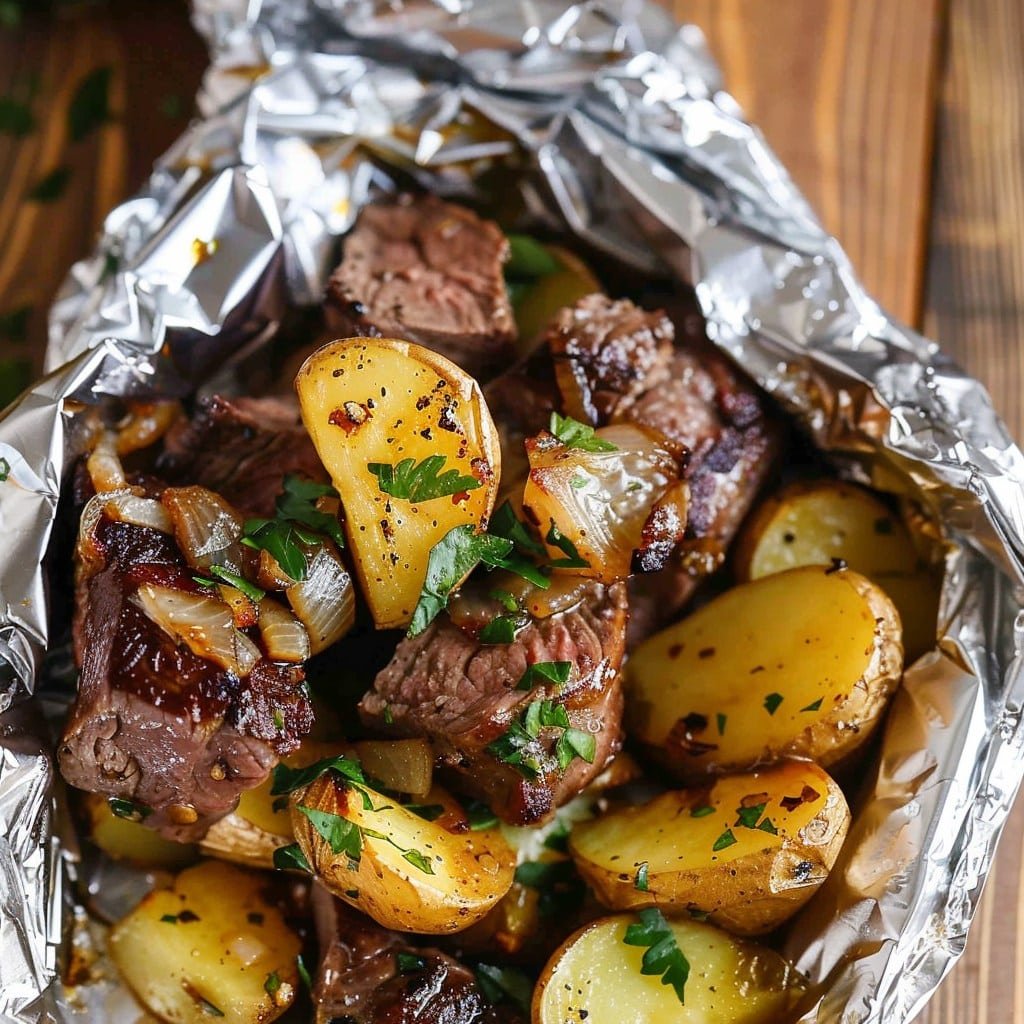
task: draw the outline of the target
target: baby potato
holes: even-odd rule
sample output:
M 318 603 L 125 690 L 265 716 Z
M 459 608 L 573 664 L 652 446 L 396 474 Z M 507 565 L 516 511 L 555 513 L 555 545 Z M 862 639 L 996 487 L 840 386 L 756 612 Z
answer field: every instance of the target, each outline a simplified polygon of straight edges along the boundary
M 664 793 L 642 806 L 620 809 L 574 827 L 568 845 L 578 869 L 603 904 L 616 911 L 656 905 L 672 912 L 698 911 L 738 935 L 758 935 L 772 930 L 798 911 L 824 882 L 836 859 L 849 828 L 850 812 L 841 790 L 827 774 L 811 761 L 786 761 L 760 771 L 721 777 L 709 788 Z
M 278 1018 L 292 1004 L 299 980 L 295 961 L 302 945 L 276 908 L 261 894 L 266 881 L 257 874 L 215 861 L 207 861 L 179 873 L 173 889 L 153 890 L 136 908 L 112 928 L 109 945 L 111 957 L 129 986 L 154 1015 L 173 1024 L 207 1024 L 213 1016 L 230 1024 L 265 1024 Z
M 436 786 L 423 801 L 440 809 L 433 821 L 365 786 L 328 772 L 292 797 L 291 820 L 296 839 L 316 878 L 335 895 L 371 916 L 384 927 L 402 931 L 436 934 L 462 931 L 484 916 L 510 889 L 515 871 L 515 854 L 498 829 L 471 831 L 458 803 Z
M 921 558 L 911 534 L 900 517 L 864 487 L 833 479 L 791 483 L 762 503 L 747 524 L 735 547 L 735 569 L 741 579 L 748 580 L 803 565 L 828 565 L 838 558 L 882 587 L 897 606 L 902 622 L 906 657 L 909 662 L 935 646 L 940 581 Z
M 124 860 L 144 868 L 175 870 L 182 868 L 196 859 L 197 851 L 194 845 L 180 843 L 167 839 L 140 822 L 115 814 L 107 797 L 101 794 L 81 793 L 79 797 L 89 825 L 89 837 L 107 855 L 117 860 Z
M 745 770 L 789 756 L 813 759 L 828 767 L 863 744 L 879 721 L 903 668 L 899 618 L 891 601 L 879 587 L 852 570 L 816 567 L 796 568 L 737 586 L 641 644 L 625 667 L 629 732 L 684 781 L 699 781 L 703 776 Z
M 710 925 L 684 919 L 667 922 L 673 939 L 690 966 L 682 1003 L 673 988 L 656 975 L 641 973 L 644 947 L 624 943 L 628 927 L 638 921 L 637 915 L 623 914 L 598 919 L 572 935 L 549 960 L 534 991 L 532 1024 L 565 1024 L 584 1020 L 588 1024 L 783 1024 L 805 991 L 805 980 L 783 957 L 771 950 L 731 936 Z
M 303 421 L 340 497 L 347 540 L 372 615 L 378 628 L 406 627 L 419 598 L 431 548 L 456 526 L 485 526 L 493 508 L 500 474 L 500 450 L 496 432 L 477 382 L 449 360 L 425 348 L 405 341 L 379 338 L 358 338 L 336 341 L 318 350 L 301 366 L 296 383 Z

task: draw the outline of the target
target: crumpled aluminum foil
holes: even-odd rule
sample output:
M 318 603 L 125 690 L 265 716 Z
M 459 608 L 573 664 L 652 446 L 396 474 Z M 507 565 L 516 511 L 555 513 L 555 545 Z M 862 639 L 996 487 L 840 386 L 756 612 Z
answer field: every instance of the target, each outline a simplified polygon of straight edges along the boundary
M 136 1011 L 115 992 L 78 1004 L 53 983 L 75 850 L 54 838 L 50 748 L 23 697 L 33 692 L 48 636 L 44 584 L 38 564 L 47 546 L 65 469 L 75 452 L 75 411 L 112 395 L 185 394 L 272 335 L 287 304 L 312 304 L 321 293 L 335 243 L 372 194 L 411 184 L 486 200 L 486 172 L 503 167 L 534 222 L 559 228 L 630 263 L 693 284 L 713 339 L 797 418 L 848 475 L 915 498 L 942 525 L 947 552 L 938 648 L 909 668 L 888 719 L 875 778 L 869 781 L 841 860 L 792 933 L 786 951 L 814 981 L 819 998 L 801 1021 L 898 1024 L 913 1018 L 959 954 L 1024 764 L 1021 584 L 1024 549 L 1024 461 L 982 390 L 928 341 L 889 318 L 863 291 L 840 247 L 822 228 L 776 159 L 724 90 L 698 30 L 675 27 L 662 10 L 640 0 L 588 0 L 570 7 L 548 0 L 194 0 L 194 23 L 210 44 L 212 63 L 199 98 L 201 117 L 162 159 L 142 192 L 110 213 L 95 255 L 73 267 L 52 311 L 46 376 L 0 418 L 0 524 L 8 541 L 0 563 L 0 1014 L 3 1020 L 129 1020 Z

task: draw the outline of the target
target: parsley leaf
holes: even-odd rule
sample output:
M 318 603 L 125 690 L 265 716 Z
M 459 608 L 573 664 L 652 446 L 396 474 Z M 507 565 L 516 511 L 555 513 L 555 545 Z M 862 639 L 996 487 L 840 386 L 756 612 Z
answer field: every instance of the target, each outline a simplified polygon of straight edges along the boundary
M 586 888 L 572 860 L 561 858 L 556 860 L 526 861 L 516 867 L 515 880 L 518 884 L 536 890 L 539 894 L 538 909 L 544 917 L 563 917 L 579 909 L 585 896 Z
M 426 966 L 426 962 L 423 958 L 416 955 L 402 952 L 396 953 L 396 965 L 399 973 L 404 974 L 410 973 L 421 970 Z
M 528 779 L 535 779 L 556 765 L 563 772 L 577 756 L 592 764 L 596 751 L 596 739 L 591 734 L 572 728 L 565 707 L 550 700 L 537 700 L 529 704 L 518 720 L 513 722 L 505 733 L 486 746 L 487 752 L 501 761 L 514 767 Z M 542 728 L 558 728 L 563 730 L 555 745 L 553 765 L 538 741 Z
M 552 412 L 549 427 L 549 431 L 566 447 L 578 449 L 589 452 L 610 452 L 618 450 L 616 445 L 596 436 L 594 428 L 569 417 L 560 416 L 557 412 Z
M 474 831 L 480 831 L 498 826 L 498 818 L 485 802 L 473 800 L 466 805 L 465 810 L 470 829 Z
M 232 572 L 220 565 L 209 565 L 209 571 L 211 575 L 236 588 L 251 601 L 258 604 L 266 595 L 266 591 L 254 585 L 243 577 Z
M 278 563 L 282 571 L 293 580 L 300 581 L 305 580 L 308 569 L 305 553 L 299 545 L 299 540 L 293 527 L 284 521 L 266 519 L 250 519 L 245 522 L 241 542 L 252 548 L 266 550 Z
M 517 233 L 510 233 L 506 235 L 509 245 L 509 258 L 505 265 L 505 275 L 510 278 L 530 280 L 557 272 L 561 265 L 544 245 L 528 235 Z
M 722 737 L 725 731 L 727 719 L 727 715 L 723 713 L 717 713 L 716 718 L 718 733 Z
M 420 804 L 411 803 L 403 805 L 405 809 L 428 821 L 432 822 L 444 814 L 445 808 L 439 804 Z
M 572 667 L 572 661 L 559 661 L 555 662 L 538 662 L 528 667 L 516 686 L 516 690 L 529 690 L 536 685 L 547 685 L 562 686 L 568 681 Z
M 277 869 L 298 869 L 311 874 L 312 870 L 297 842 L 289 845 L 276 848 L 273 854 L 273 866 Z
M 421 871 L 429 875 L 434 875 L 434 870 L 429 860 L 421 851 L 414 849 L 404 850 L 402 855 L 405 860 Z
M 644 892 L 649 892 L 649 878 L 648 880 L 649 867 L 648 862 L 642 862 L 639 866 L 634 879 L 634 887 L 637 891 Z
M 67 117 L 68 133 L 72 142 L 80 141 L 110 118 L 109 99 L 109 87 L 112 71 L 109 66 L 97 68 L 87 74 L 77 86 L 68 108 Z
M 752 829 L 756 827 L 767 804 L 763 802 L 754 806 L 737 808 L 737 820 L 735 825 Z
M 757 826 L 759 830 L 761 830 L 773 835 L 778 835 L 778 829 L 772 822 L 770 818 L 766 818 Z
M 482 485 L 474 476 L 460 475 L 455 468 L 440 474 L 446 462 L 446 455 L 431 455 L 417 464 L 413 458 L 401 460 L 398 464 L 368 463 L 367 468 L 370 473 L 377 477 L 379 490 L 394 497 L 407 500 L 414 504 L 476 489 Z
M 763 705 L 770 715 L 773 715 L 779 706 L 783 701 L 783 696 L 777 693 L 772 693 L 765 696 Z
M 296 809 L 308 818 L 318 834 L 327 841 L 334 855 L 346 854 L 352 861 L 360 860 L 362 849 L 362 838 L 359 826 L 337 814 L 319 810 L 299 804 Z
M 344 754 L 332 757 L 325 758 L 302 768 L 292 768 L 284 764 L 279 764 L 274 768 L 271 795 L 276 796 L 287 794 L 309 785 L 329 770 L 336 771 L 350 781 L 366 785 L 366 779 L 358 762 Z
M 264 988 L 267 993 L 272 999 L 281 988 L 281 981 L 279 975 L 275 971 L 268 974 L 264 983 Z
M 152 813 L 152 809 L 148 807 L 123 798 L 112 797 L 107 800 L 111 812 L 116 816 L 128 820 L 137 822 L 142 821 Z
M 503 537 L 513 542 L 516 548 L 526 553 L 544 557 L 546 553 L 543 547 L 532 535 L 527 527 L 516 515 L 510 502 L 506 500 L 492 515 L 488 531 L 493 535 Z
M 560 530 L 553 519 L 550 519 L 550 528 L 545 538 L 548 543 L 562 551 L 568 557 L 550 562 L 552 568 L 582 568 L 589 567 L 589 562 L 582 558 L 574 544 Z
M 594 735 L 574 728 L 567 728 L 557 741 L 555 751 L 557 761 L 560 770 L 564 771 L 573 760 L 577 757 L 588 763 L 593 763 L 596 752 L 596 739 Z
M 712 848 L 713 852 L 718 852 L 734 845 L 737 841 L 731 829 L 726 829 L 716 840 Z
M 312 991 L 313 986 L 311 977 L 309 971 L 304 962 L 302 955 L 300 954 L 296 956 L 296 967 L 301 980 L 305 986 L 307 990 Z
M 516 968 L 491 966 L 480 962 L 475 969 L 475 975 L 478 986 L 487 1001 L 493 1004 L 508 1002 L 518 1007 L 525 1015 L 529 1014 L 533 990 L 533 984 L 526 974 Z
M 638 912 L 639 921 L 628 926 L 623 939 L 626 945 L 646 947 L 642 960 L 641 973 L 650 976 L 660 976 L 663 984 L 672 986 L 680 1003 L 685 1004 L 685 989 L 690 969 L 689 962 L 678 946 L 673 932 L 658 908 L 650 908 Z
M 801 712 L 812 712 L 820 710 L 823 701 L 822 698 L 818 698 L 817 700 L 800 709 Z
M 698 818 L 706 816 L 714 813 L 714 808 L 709 805 L 703 805 L 692 809 L 690 815 L 691 817 Z
M 479 641 L 484 644 L 510 644 L 515 640 L 516 634 L 528 624 L 529 617 L 521 613 L 497 615 L 482 628 L 478 636 Z

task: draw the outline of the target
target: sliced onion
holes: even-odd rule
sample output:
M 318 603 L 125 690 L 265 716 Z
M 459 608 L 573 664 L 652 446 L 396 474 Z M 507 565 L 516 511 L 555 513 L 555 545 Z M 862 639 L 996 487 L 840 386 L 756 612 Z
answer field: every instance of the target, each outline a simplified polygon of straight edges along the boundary
M 643 527 L 641 541 L 634 555 L 634 568 L 640 572 L 655 572 L 665 567 L 673 553 L 684 538 L 687 522 L 689 503 L 689 488 L 685 481 L 680 480 L 671 485 L 665 493 L 655 502 Z
M 175 537 L 190 567 L 198 571 L 208 570 L 211 565 L 220 565 L 237 575 L 247 576 L 255 560 L 254 551 L 240 543 L 244 524 L 244 518 L 216 493 L 199 486 L 169 488 L 163 492 L 161 500 L 171 517 Z
M 355 742 L 353 747 L 366 775 L 382 785 L 386 789 L 415 796 L 424 796 L 431 790 L 434 755 L 428 740 L 422 739 L 406 739 L 402 740 L 374 740 Z
M 253 601 L 237 588 L 227 584 L 218 584 L 217 591 L 221 600 L 231 609 L 234 625 L 241 629 L 257 626 L 258 616 L 257 608 Z
M 261 657 L 258 647 L 246 636 L 234 628 L 231 610 L 220 600 L 212 596 L 191 593 L 157 585 L 145 584 L 136 593 L 136 599 L 147 616 L 177 641 L 185 644 L 197 656 L 211 661 L 240 678 L 247 676 Z
M 546 432 L 526 442 L 531 468 L 522 501 L 546 538 L 553 523 L 588 565 L 563 569 L 567 572 L 610 582 L 630 575 L 635 551 L 643 546 L 643 530 L 654 505 L 679 478 L 679 467 L 673 446 L 660 434 L 632 424 L 621 424 L 597 430 L 598 437 L 617 446 L 613 451 L 592 452 L 566 446 Z M 556 561 L 568 558 L 568 552 L 548 541 L 549 556 Z
M 257 585 L 264 590 L 285 590 L 296 582 L 285 573 L 274 556 L 264 549 L 259 550 L 256 578 Z
M 116 450 L 118 454 L 123 455 L 148 447 L 161 438 L 181 414 L 181 405 L 172 399 L 153 402 L 132 402 L 129 414 L 119 426 L 116 442 Z
M 355 596 L 351 577 L 332 545 L 325 544 L 314 550 L 307 549 L 308 570 L 306 579 L 289 587 L 286 592 L 288 599 L 295 614 L 305 627 L 308 634 L 311 653 L 316 654 L 336 642 L 352 627 L 355 615 Z
M 97 442 L 86 460 L 86 468 L 95 491 L 99 494 L 123 490 L 127 490 L 127 482 L 121 462 L 116 450 L 116 442 L 113 433 L 107 430 L 101 430 Z
M 274 661 L 297 663 L 304 661 L 310 656 L 310 642 L 304 626 L 290 612 L 277 602 L 270 598 L 263 598 L 259 605 L 259 618 L 258 623 L 264 648 L 269 658 Z
M 128 491 L 107 497 L 102 509 L 110 519 L 156 530 L 166 533 L 173 533 L 173 524 L 170 516 L 162 504 L 155 499 L 140 497 Z

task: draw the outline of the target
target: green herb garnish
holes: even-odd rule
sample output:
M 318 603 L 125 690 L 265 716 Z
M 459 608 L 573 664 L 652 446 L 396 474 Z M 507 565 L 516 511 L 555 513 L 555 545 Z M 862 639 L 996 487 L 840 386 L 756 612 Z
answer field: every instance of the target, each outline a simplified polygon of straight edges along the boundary
M 759 830 L 761 830 L 773 835 L 778 835 L 778 829 L 772 822 L 770 818 L 766 818 L 757 826 Z
M 581 557 L 577 549 L 570 539 L 565 536 L 560 530 L 553 519 L 550 519 L 550 528 L 545 538 L 548 543 L 562 551 L 568 557 L 550 562 L 552 568 L 588 568 L 590 563 Z
M 727 715 L 723 713 L 716 713 L 716 719 L 718 732 L 720 736 L 724 735 L 727 719 Z
M 766 807 L 766 803 L 761 803 L 753 806 L 737 808 L 737 820 L 734 826 L 740 826 L 752 829 L 757 827 L 757 824 Z
M 278 973 L 275 971 L 268 974 L 264 983 L 264 988 L 267 993 L 273 999 L 281 988 L 281 981 Z
M 783 701 L 783 696 L 777 693 L 772 693 L 765 696 L 763 705 L 770 715 L 773 715 L 779 706 Z
M 345 854 L 353 861 L 360 861 L 362 849 L 362 836 L 359 826 L 337 814 L 316 809 L 299 804 L 296 809 L 302 813 L 311 823 L 316 832 L 327 842 L 335 855 Z
M 559 661 L 557 662 L 538 662 L 528 667 L 516 686 L 516 690 L 529 690 L 538 685 L 544 685 L 563 686 L 569 679 L 573 663 L 569 661 Z
M 442 816 L 445 810 L 444 805 L 436 804 L 429 805 L 410 803 L 403 805 L 405 809 L 415 814 L 425 820 L 431 822 Z
M 312 979 L 301 954 L 296 956 L 296 967 L 300 978 L 307 990 L 312 991 Z
M 480 962 L 475 969 L 475 975 L 478 986 L 487 1001 L 493 1004 L 507 1002 L 518 1007 L 525 1015 L 529 1014 L 533 990 L 533 983 L 526 974 L 516 968 L 491 966 Z
M 714 807 L 707 805 L 702 805 L 691 810 L 690 816 L 694 818 L 700 818 L 714 813 Z
M 397 464 L 369 463 L 366 469 L 377 478 L 379 490 L 394 497 L 407 500 L 414 504 L 477 489 L 482 485 L 474 476 L 460 475 L 455 468 L 440 474 L 446 462 L 446 455 L 431 455 L 417 464 L 413 458 L 404 459 Z
M 726 829 L 718 838 L 714 843 L 712 848 L 713 852 L 717 852 L 734 845 L 737 841 L 731 829 Z
M 72 142 L 79 142 L 95 129 L 110 119 L 109 98 L 109 88 L 112 72 L 111 67 L 99 67 L 88 73 L 78 85 L 68 107 L 67 120 L 69 137 Z
M 634 887 L 637 891 L 644 892 L 649 892 L 649 881 L 648 877 L 649 867 L 648 862 L 642 862 L 639 866 L 634 879 Z
M 144 820 L 153 813 L 151 808 L 145 806 L 123 798 L 112 797 L 107 800 L 111 812 L 116 816 L 131 821 L 139 822 Z
M 423 958 L 416 955 L 402 952 L 396 953 L 396 965 L 399 973 L 404 974 L 411 973 L 422 970 L 426 966 L 426 962 Z
M 521 613 L 498 615 L 482 628 L 478 636 L 481 643 L 489 645 L 500 644 L 510 644 L 515 640 L 516 634 L 528 624 L 530 618 Z
M 672 986 L 681 1004 L 685 1002 L 684 996 L 690 968 L 689 962 L 678 946 L 673 932 L 660 911 L 654 907 L 638 912 L 639 922 L 628 925 L 623 940 L 626 945 L 646 947 L 642 960 L 641 973 L 650 976 L 660 976 L 663 984 Z
M 542 916 L 563 918 L 579 909 L 585 897 L 586 888 L 576 869 L 575 864 L 569 859 L 562 858 L 556 860 L 524 862 L 517 867 L 514 880 L 519 884 L 535 890 L 539 893 L 538 909 Z
M 552 412 L 548 430 L 566 447 L 578 449 L 589 452 L 610 452 L 619 450 L 616 445 L 596 436 L 594 428 L 570 417 L 563 417 L 556 412 Z
M 544 557 L 546 553 L 544 548 L 533 536 L 527 527 L 516 515 L 510 502 L 506 500 L 492 515 L 488 531 L 493 535 L 503 537 L 513 542 L 516 548 L 526 553 Z
M 216 578 L 236 588 L 251 601 L 258 604 L 266 595 L 266 591 L 256 586 L 241 576 L 220 565 L 210 565 L 209 572 Z M 196 577 L 197 581 L 201 578 Z
M 328 771 L 335 771 L 350 781 L 365 785 L 366 779 L 358 762 L 345 754 L 323 759 L 302 768 L 292 768 L 284 764 L 279 764 L 274 768 L 271 795 L 276 796 L 284 795 L 309 785 Z
M 820 709 L 822 705 L 822 698 L 818 698 L 818 699 L 805 707 L 801 708 L 801 712 L 814 712 Z
M 505 733 L 486 747 L 487 751 L 499 760 L 513 766 L 528 779 L 536 779 L 543 772 L 556 766 L 563 771 L 577 757 L 592 764 L 596 751 L 596 739 L 591 734 L 572 728 L 565 707 L 550 700 L 534 700 Z M 563 730 L 555 745 L 554 763 L 550 763 L 538 740 L 542 728 L 557 728 Z
M 464 807 L 470 829 L 474 831 L 479 831 L 496 827 L 499 821 L 497 817 L 487 804 L 475 800 L 470 802 Z
M 38 179 L 27 193 L 27 199 L 39 202 L 52 202 L 58 199 L 65 191 L 72 172 L 67 165 L 62 165 L 55 168 Z
M 296 869 L 312 874 L 312 869 L 297 842 L 289 845 L 276 848 L 273 854 L 273 866 L 277 869 Z

